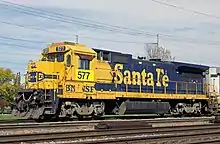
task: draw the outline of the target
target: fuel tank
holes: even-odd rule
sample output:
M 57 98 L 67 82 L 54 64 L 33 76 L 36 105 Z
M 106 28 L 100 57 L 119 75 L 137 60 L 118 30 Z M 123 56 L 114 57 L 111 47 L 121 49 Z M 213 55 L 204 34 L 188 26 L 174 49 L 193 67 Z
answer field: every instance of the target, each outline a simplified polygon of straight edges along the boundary
M 170 104 L 167 102 L 158 102 L 142 101 L 125 101 L 127 102 L 123 102 L 120 106 L 119 114 L 121 115 L 126 114 L 168 114 L 170 109 Z

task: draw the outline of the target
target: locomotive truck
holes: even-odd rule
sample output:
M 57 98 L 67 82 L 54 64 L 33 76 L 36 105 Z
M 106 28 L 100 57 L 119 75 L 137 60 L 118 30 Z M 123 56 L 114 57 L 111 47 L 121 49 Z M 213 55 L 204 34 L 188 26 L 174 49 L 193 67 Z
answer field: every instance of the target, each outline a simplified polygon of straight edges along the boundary
M 108 114 L 120 115 L 133 114 L 152 114 L 191 115 L 214 114 L 218 112 L 219 103 L 218 99 L 219 91 L 217 91 L 219 83 L 219 74 L 218 69 L 207 66 L 174 61 L 164 61 L 157 59 L 153 59 L 147 60 L 143 57 L 133 58 L 131 54 L 105 50 L 94 48 L 90 48 L 84 45 L 70 42 L 51 43 L 48 47 L 42 50 L 41 57 L 38 61 L 30 61 L 28 64 L 28 69 L 25 80 L 25 88 L 19 90 L 13 104 L 13 115 L 34 119 L 43 119 L 55 117 L 58 118 L 70 118 L 75 117 L 79 118 L 88 117 L 96 118 Z

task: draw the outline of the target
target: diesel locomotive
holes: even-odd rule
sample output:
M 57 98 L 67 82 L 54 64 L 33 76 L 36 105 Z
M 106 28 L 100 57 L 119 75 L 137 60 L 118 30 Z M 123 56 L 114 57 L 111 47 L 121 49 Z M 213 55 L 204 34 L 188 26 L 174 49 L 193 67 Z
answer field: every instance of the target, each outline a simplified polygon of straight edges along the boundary
M 211 69 L 209 66 L 172 61 L 164 61 L 157 59 L 153 59 L 147 60 L 143 57 L 133 58 L 131 54 L 127 54 L 119 52 L 105 50 L 94 48 L 90 48 L 84 45 L 70 42 L 51 43 L 48 47 L 42 50 L 41 57 L 38 61 L 30 61 L 28 64 L 28 70 L 25 79 L 25 88 L 19 90 L 13 104 L 13 115 L 34 119 L 42 119 L 54 117 L 59 118 L 70 118 L 75 117 L 79 118 L 88 117 L 100 117 L 107 114 L 115 115 L 138 114 L 153 114 L 192 115 L 213 114 L 218 113 L 219 101 L 215 83 L 213 83 L 213 74 L 210 73 Z

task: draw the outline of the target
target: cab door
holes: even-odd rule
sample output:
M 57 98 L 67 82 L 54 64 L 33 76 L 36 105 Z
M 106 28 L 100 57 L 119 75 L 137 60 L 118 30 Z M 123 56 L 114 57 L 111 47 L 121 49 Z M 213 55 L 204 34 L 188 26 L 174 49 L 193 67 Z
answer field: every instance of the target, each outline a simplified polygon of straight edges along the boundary
M 76 90 L 76 85 L 74 81 L 74 71 L 75 67 L 74 58 L 72 54 L 71 53 L 67 53 L 65 57 L 65 64 L 62 78 L 61 79 L 62 84 L 63 82 L 63 86 L 65 89 L 65 94 L 64 94 L 66 98 L 72 98 L 77 96 L 77 94 L 75 94 Z

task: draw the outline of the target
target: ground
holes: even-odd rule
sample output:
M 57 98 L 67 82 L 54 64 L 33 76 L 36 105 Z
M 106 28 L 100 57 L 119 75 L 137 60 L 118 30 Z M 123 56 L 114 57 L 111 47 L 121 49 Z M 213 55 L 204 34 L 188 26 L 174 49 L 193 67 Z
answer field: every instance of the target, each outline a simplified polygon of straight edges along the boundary
M 10 120 L 21 119 L 21 118 L 13 116 L 10 114 L 0 114 L 0 120 Z

